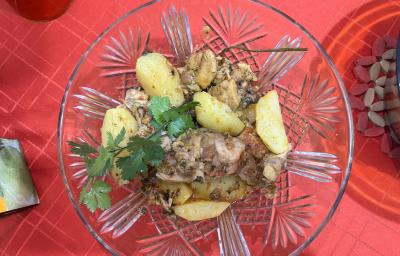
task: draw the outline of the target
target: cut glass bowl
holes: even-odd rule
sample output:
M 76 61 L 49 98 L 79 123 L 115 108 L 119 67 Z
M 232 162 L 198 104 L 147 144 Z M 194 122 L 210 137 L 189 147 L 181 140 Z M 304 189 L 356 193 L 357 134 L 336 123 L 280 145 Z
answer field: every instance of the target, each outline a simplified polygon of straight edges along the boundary
M 299 254 L 320 232 L 328 222 L 337 207 L 344 192 L 350 173 L 353 151 L 353 128 L 350 107 L 343 83 L 332 61 L 313 36 L 299 24 L 282 12 L 264 3 L 257 1 L 151 1 L 130 11 L 111 24 L 92 44 L 79 61 L 67 85 L 60 112 L 58 131 L 58 154 L 61 169 L 67 191 L 74 207 L 89 231 L 110 253 L 118 255 L 266 255 L 270 253 L 277 255 Z M 67 140 L 85 141 L 94 146 L 99 145 L 102 118 L 106 110 L 122 104 L 125 91 L 138 85 L 135 76 L 135 61 L 146 50 L 164 53 L 174 64 L 181 64 L 190 53 L 203 47 L 209 47 L 217 54 L 225 57 L 235 64 L 239 61 L 248 63 L 256 74 L 264 92 L 275 88 L 279 93 L 286 131 L 293 148 L 286 167 L 277 181 L 277 191 L 272 199 L 256 191 L 233 205 L 216 219 L 191 222 L 165 214 L 160 207 L 147 205 L 146 197 L 135 182 L 120 187 L 114 185 L 111 195 L 112 206 L 109 210 L 90 213 L 84 205 L 79 205 L 79 192 L 87 177 L 82 158 L 71 153 Z M 284 47 L 297 47 L 308 48 L 307 52 L 267 52 L 259 50 Z M 104 177 L 105 181 L 113 184 L 109 177 Z

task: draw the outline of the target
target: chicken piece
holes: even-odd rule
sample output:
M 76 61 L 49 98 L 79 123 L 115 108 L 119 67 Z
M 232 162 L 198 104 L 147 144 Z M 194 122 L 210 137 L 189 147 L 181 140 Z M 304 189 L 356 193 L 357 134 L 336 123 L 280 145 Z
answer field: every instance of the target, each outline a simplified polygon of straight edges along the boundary
M 248 152 L 254 157 L 258 159 L 260 159 L 264 157 L 268 152 L 268 150 L 261 139 L 258 136 L 255 130 L 252 126 L 246 126 L 242 133 L 240 134 L 239 139 L 243 141 L 246 146 L 247 152 Z
M 260 181 L 262 177 L 262 169 L 258 168 L 257 163 L 253 156 L 245 151 L 241 159 L 242 165 L 238 174 L 240 178 L 248 184 L 248 185 L 253 186 L 260 182 Z
M 166 159 L 161 166 L 157 168 L 157 177 L 164 180 L 175 181 L 190 182 L 194 180 L 203 180 L 212 177 L 219 177 L 238 172 L 241 166 L 240 159 L 245 149 L 245 144 L 239 139 L 228 135 L 224 135 L 205 129 L 199 129 L 195 130 L 190 130 L 179 137 L 172 144 L 172 150 L 166 155 Z
M 253 125 L 256 121 L 256 104 L 250 104 L 248 107 L 243 110 L 243 114 L 244 120 L 248 120 L 246 121 Z
M 227 104 L 232 110 L 236 110 L 239 106 L 241 100 L 238 94 L 237 86 L 235 81 L 232 79 L 230 80 L 225 80 L 219 84 L 211 88 L 210 87 L 209 93 L 213 96 L 217 98 L 219 100 Z
M 264 177 L 268 179 L 270 181 L 275 181 L 280 174 L 282 169 L 285 167 L 287 158 L 288 151 L 285 152 L 277 155 L 272 153 L 266 156 L 264 160 L 264 168 L 263 173 Z
M 124 103 L 128 109 L 134 112 L 137 108 L 142 107 L 146 107 L 149 99 L 149 96 L 142 90 L 140 90 L 137 88 L 133 89 L 130 89 L 126 91 L 125 100 L 124 98 Z
M 200 51 L 192 54 L 188 60 L 186 66 L 188 70 L 197 70 L 200 66 L 202 60 L 203 52 L 204 51 Z
M 219 162 L 228 164 L 230 163 L 237 162 L 245 148 L 245 146 L 242 141 L 237 138 L 234 137 L 226 139 L 221 136 L 220 138 L 219 136 L 215 138 L 215 147 L 217 154 L 217 155 Z
M 257 81 L 257 77 L 256 76 L 252 71 L 249 65 L 245 63 L 239 62 L 236 68 L 234 68 L 231 74 L 232 79 L 234 79 L 237 83 L 248 82 Z
M 218 56 L 217 57 L 218 63 L 218 67 L 216 75 L 213 82 L 215 83 L 213 84 L 219 84 L 224 81 L 226 80 L 230 80 L 231 78 L 232 64 L 228 59 Z
M 200 64 L 196 74 L 196 79 L 197 83 L 200 87 L 204 89 L 208 87 L 214 79 L 216 75 L 217 71 L 217 66 L 218 68 L 216 57 L 214 53 L 210 50 L 208 49 L 203 52 Z

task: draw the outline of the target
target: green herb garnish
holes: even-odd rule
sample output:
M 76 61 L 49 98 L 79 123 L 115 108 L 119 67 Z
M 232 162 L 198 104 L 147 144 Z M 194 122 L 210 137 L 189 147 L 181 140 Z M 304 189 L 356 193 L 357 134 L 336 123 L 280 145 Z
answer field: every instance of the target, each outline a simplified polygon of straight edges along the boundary
M 90 182 L 86 183 L 80 194 L 80 198 L 79 201 L 80 203 L 84 203 L 91 212 L 95 212 L 97 208 L 104 210 L 110 207 L 111 205 L 111 200 L 109 194 L 111 190 L 111 187 L 106 183 L 100 180 L 95 180 L 91 185 L 90 190 L 88 190 L 88 186 L 89 186 L 92 180 L 91 178 Z
M 190 128 L 195 128 L 194 123 L 188 111 L 199 105 L 199 102 L 193 102 L 187 103 L 179 107 L 171 107 L 170 100 L 166 97 L 160 97 L 156 96 L 151 99 L 149 107 L 149 111 L 153 117 L 151 124 L 156 128 L 162 127 L 164 124 L 166 127 L 166 131 L 170 137 L 176 137 L 180 135 Z
M 159 141 L 154 141 L 148 138 L 144 138 L 136 136 L 131 137 L 126 148 L 130 154 L 127 156 L 118 158 L 117 163 L 117 167 L 122 170 L 122 178 L 126 180 L 130 180 L 134 178 L 138 173 L 143 172 L 148 170 L 148 166 L 156 167 L 160 165 L 164 158 L 164 152 L 161 146 Z
M 159 135 L 161 131 L 166 131 L 170 137 L 177 137 L 189 129 L 194 127 L 194 123 L 191 116 L 188 112 L 200 103 L 194 102 L 187 103 L 179 107 L 171 107 L 168 97 L 156 97 L 151 98 L 149 106 L 149 111 L 153 118 L 151 122 L 152 126 L 156 128 L 156 131 L 145 138 L 137 136 L 132 136 L 125 147 L 120 147 L 119 145 L 125 137 L 126 133 L 124 127 L 115 138 L 109 132 L 107 139 L 107 147 L 101 146 L 97 149 L 85 142 L 80 143 L 69 141 L 71 148 L 71 152 L 79 155 L 83 158 L 86 165 L 88 180 L 81 191 L 79 203 L 84 203 L 91 212 L 95 211 L 99 208 L 103 210 L 109 208 L 111 204 L 110 195 L 111 187 L 96 177 L 107 175 L 112 168 L 115 161 L 116 166 L 121 169 L 123 179 L 130 180 L 136 177 L 139 173 L 147 171 L 151 167 L 156 167 L 160 165 L 164 159 L 164 152 L 161 146 L 161 141 Z M 119 156 L 122 151 L 127 151 L 129 154 L 123 157 Z

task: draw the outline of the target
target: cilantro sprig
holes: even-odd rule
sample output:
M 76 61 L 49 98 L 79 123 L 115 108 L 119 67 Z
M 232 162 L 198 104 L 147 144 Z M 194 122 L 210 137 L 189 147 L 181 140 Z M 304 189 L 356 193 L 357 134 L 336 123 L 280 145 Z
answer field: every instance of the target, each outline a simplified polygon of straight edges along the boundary
M 187 112 L 200 104 L 196 102 L 187 103 L 179 107 L 172 107 L 168 97 L 157 97 L 152 98 L 149 104 L 148 110 L 152 117 L 151 124 L 156 130 L 146 138 L 135 136 L 130 137 L 126 147 L 121 147 L 120 143 L 125 139 L 126 131 L 123 127 L 117 136 L 113 137 L 111 133 L 107 133 L 107 146 L 102 146 L 95 148 L 86 142 L 80 143 L 69 141 L 71 148 L 71 152 L 80 156 L 83 158 L 87 169 L 88 179 L 81 192 L 79 201 L 87 206 L 91 212 L 95 212 L 98 208 L 104 210 L 110 207 L 111 201 L 109 194 L 112 189 L 108 184 L 98 178 L 107 175 L 113 167 L 114 161 L 117 167 L 121 169 L 122 178 L 126 180 L 130 180 L 134 178 L 141 172 L 145 172 L 151 167 L 156 167 L 160 165 L 164 159 L 164 152 L 161 146 L 160 133 L 165 130 L 170 137 L 177 137 L 189 129 L 195 127 L 191 115 Z M 121 156 L 121 152 L 125 152 L 129 153 Z
M 188 111 L 199 105 L 199 102 L 190 102 L 183 105 L 179 107 L 171 107 L 170 103 L 169 98 L 156 96 L 151 99 L 149 106 L 149 111 L 153 118 L 151 122 L 152 126 L 156 128 L 162 127 L 165 124 L 167 132 L 170 137 L 176 137 L 180 135 L 190 128 L 195 128 L 194 123 Z
M 112 151 L 121 143 L 126 133 L 126 129 L 122 128 L 119 134 L 114 139 L 111 133 L 108 133 L 107 147 L 101 146 L 97 149 L 88 144 L 87 142 L 79 143 L 71 141 L 68 142 L 71 147 L 71 152 L 80 155 L 84 160 L 87 169 L 88 179 L 82 190 L 81 190 L 79 202 L 84 203 L 91 212 L 95 212 L 98 207 L 103 210 L 109 208 L 111 204 L 111 200 L 109 194 L 111 187 L 102 181 L 95 178 L 106 175 L 112 168 L 115 155 Z

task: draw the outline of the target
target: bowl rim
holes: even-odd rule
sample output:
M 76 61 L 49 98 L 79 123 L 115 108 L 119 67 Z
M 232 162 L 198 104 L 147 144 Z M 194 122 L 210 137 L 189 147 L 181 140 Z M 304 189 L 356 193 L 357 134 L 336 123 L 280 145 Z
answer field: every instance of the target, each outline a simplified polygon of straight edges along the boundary
M 298 28 L 308 37 L 326 60 L 338 83 L 339 87 L 344 103 L 348 125 L 347 131 L 349 135 L 348 148 L 348 156 L 345 173 L 341 183 L 339 191 L 328 213 L 323 220 L 315 230 L 298 248 L 289 254 L 292 255 L 299 255 L 320 233 L 330 220 L 335 212 L 343 196 L 350 176 L 353 158 L 354 148 L 354 127 L 350 102 L 344 83 L 335 65 L 330 57 L 317 40 L 308 30 L 284 12 L 260 0 L 247 0 L 250 2 L 257 4 L 270 10 L 281 16 Z M 146 7 L 162 1 L 163 0 L 152 0 L 135 7 L 118 18 L 97 36 L 80 58 L 69 79 L 62 99 L 59 113 L 57 129 L 57 150 L 58 160 L 64 184 L 69 198 L 73 206 L 84 225 L 98 242 L 113 255 L 118 255 L 118 251 L 110 246 L 97 233 L 89 223 L 75 200 L 65 173 L 62 149 L 62 137 L 64 114 L 64 110 L 72 83 L 76 76 L 80 67 L 88 55 L 101 39 L 106 35 L 118 24 L 135 13 Z

